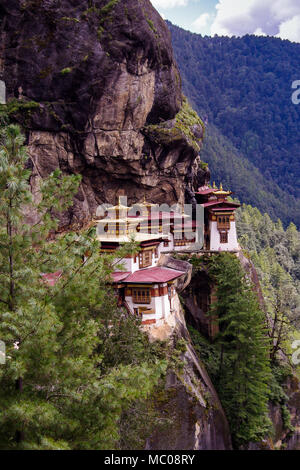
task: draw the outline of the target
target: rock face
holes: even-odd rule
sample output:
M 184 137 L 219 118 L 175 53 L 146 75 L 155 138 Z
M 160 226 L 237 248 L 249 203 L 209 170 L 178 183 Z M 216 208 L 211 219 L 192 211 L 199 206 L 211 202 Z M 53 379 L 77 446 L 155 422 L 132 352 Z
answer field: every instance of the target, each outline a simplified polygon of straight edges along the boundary
M 173 342 L 174 350 L 180 360 L 180 367 L 174 372 L 170 372 L 167 377 L 164 395 L 157 398 L 157 404 L 162 420 L 165 416 L 172 421 L 172 425 L 167 427 L 165 431 L 161 429 L 149 438 L 147 444 L 147 449 L 156 450 L 228 450 L 232 449 L 230 432 L 227 420 L 214 387 L 203 365 L 199 359 L 192 345 L 186 325 L 186 320 L 179 300 L 177 297 L 177 305 L 169 323 L 150 330 L 150 338 Z M 173 265 L 176 261 L 171 258 L 164 260 L 164 266 Z M 185 344 L 182 349 L 177 345 L 183 340 Z M 179 260 L 179 263 L 189 264 Z
M 203 176 L 198 155 L 203 135 L 203 125 L 193 119 L 190 124 L 179 112 L 182 107 L 181 81 L 173 55 L 169 31 L 165 23 L 147 0 L 93 0 L 0 0 L 1 29 L 0 66 L 0 79 L 5 80 L 8 101 L 14 99 L 15 108 L 11 115 L 26 129 L 33 173 L 31 184 L 35 193 L 40 178 L 44 177 L 58 167 L 68 173 L 81 173 L 82 183 L 72 210 L 64 216 L 63 225 L 67 226 L 74 223 L 83 224 L 91 218 L 99 204 L 103 202 L 115 203 L 117 194 L 127 194 L 130 204 L 141 200 L 144 194 L 153 202 L 165 203 L 183 202 L 186 191 L 192 194 L 193 185 Z
M 172 427 L 165 433 L 154 434 L 149 440 L 148 447 L 153 450 L 232 450 L 230 431 L 228 424 L 221 405 L 210 379 L 202 365 L 199 361 L 192 347 L 188 345 L 187 349 L 182 358 L 184 366 L 180 374 L 170 374 L 167 379 L 166 394 L 168 398 L 167 402 L 161 409 L 162 416 L 165 415 L 172 417 Z

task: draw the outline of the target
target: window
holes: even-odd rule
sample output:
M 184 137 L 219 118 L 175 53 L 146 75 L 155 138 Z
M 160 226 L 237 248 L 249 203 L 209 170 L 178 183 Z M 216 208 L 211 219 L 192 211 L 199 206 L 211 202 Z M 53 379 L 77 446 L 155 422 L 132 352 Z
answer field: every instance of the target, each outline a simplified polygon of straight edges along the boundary
M 230 227 L 230 221 L 229 217 L 222 216 L 218 216 L 217 221 L 218 229 L 229 229 Z
M 149 251 L 143 251 L 139 256 L 139 265 L 141 268 L 145 268 L 146 267 L 151 266 L 152 262 L 152 250 L 147 250 Z
M 220 243 L 228 243 L 228 233 L 226 232 L 221 232 L 220 235 Z
M 164 242 L 163 246 L 166 247 L 170 246 L 169 245 L 169 241 L 164 241 Z
M 151 303 L 151 298 L 150 289 L 148 288 L 133 288 L 132 293 L 132 299 L 134 303 L 139 304 L 147 304 Z

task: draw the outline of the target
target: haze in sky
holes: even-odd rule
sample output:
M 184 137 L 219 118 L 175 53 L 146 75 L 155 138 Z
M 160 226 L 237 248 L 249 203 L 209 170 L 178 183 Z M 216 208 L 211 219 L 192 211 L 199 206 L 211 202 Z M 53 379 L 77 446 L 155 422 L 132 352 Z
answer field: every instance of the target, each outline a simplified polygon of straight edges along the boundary
M 190 31 L 204 35 L 213 35 L 242 36 L 246 34 L 266 35 L 275 36 L 292 41 L 300 42 L 300 0 L 151 0 L 152 4 L 160 13 L 164 18 L 181 27 Z

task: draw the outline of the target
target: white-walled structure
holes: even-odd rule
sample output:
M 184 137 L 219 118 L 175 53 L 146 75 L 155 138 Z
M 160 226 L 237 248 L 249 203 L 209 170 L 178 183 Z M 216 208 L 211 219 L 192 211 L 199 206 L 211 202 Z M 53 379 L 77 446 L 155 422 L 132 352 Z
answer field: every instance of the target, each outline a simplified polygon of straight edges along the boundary
M 212 251 L 238 251 L 238 244 L 236 230 L 236 225 L 234 220 L 229 221 L 229 228 L 219 228 L 217 220 L 210 220 L 210 232 L 211 236 L 210 249 Z M 216 213 L 216 219 L 221 218 L 229 219 L 233 216 L 228 216 L 228 214 Z
M 228 201 L 228 196 L 233 193 L 230 191 L 224 191 L 221 184 L 220 189 L 215 187 L 211 188 L 207 186 L 200 188 L 196 194 L 197 202 L 201 204 L 204 208 L 204 248 L 208 251 L 229 251 L 233 252 L 238 251 L 239 247 L 237 238 L 235 218 L 235 211 L 240 205 L 234 202 Z
M 123 205 L 120 200 L 116 206 L 108 208 L 106 217 L 96 220 L 97 228 L 97 238 L 101 244 L 101 252 L 112 253 L 116 251 L 122 243 L 133 240 L 139 243 L 139 248 L 137 252 L 128 255 L 120 262 L 112 276 L 112 280 L 118 300 L 118 304 L 124 307 L 131 313 L 140 317 L 143 325 L 159 325 L 174 312 L 173 302 L 176 297 L 175 281 L 185 274 L 185 272 L 158 265 L 159 259 L 164 253 L 173 251 L 182 252 L 187 249 L 196 250 L 195 245 L 199 241 L 198 222 L 193 220 L 183 212 L 156 210 L 157 205 L 145 202 L 131 208 Z M 211 251 L 238 251 L 238 246 L 235 221 L 235 210 L 239 205 L 227 200 L 227 196 L 233 193 L 224 191 L 221 185 L 220 189 L 214 188 L 200 188 L 196 196 L 204 208 L 204 250 Z
M 107 217 L 96 220 L 97 226 L 97 238 L 101 243 L 101 252 L 111 253 L 117 250 L 123 242 L 128 242 L 132 239 L 139 243 L 139 251 L 123 258 L 113 274 L 113 282 L 120 306 L 123 305 L 130 313 L 140 316 L 144 325 L 159 324 L 173 312 L 173 300 L 176 293 L 175 281 L 186 273 L 182 271 L 157 266 L 161 254 L 185 247 L 192 244 L 197 236 L 191 235 L 190 239 L 184 239 L 184 222 L 191 217 L 173 211 L 167 212 L 154 210 L 156 206 L 145 201 L 138 206 L 139 210 L 133 210 L 134 215 L 130 215 L 131 208 L 123 205 L 119 199 L 119 204 L 107 210 Z M 194 225 L 191 221 L 187 230 L 192 233 Z M 179 233 L 174 238 L 175 230 Z M 182 240 L 179 238 L 182 233 Z

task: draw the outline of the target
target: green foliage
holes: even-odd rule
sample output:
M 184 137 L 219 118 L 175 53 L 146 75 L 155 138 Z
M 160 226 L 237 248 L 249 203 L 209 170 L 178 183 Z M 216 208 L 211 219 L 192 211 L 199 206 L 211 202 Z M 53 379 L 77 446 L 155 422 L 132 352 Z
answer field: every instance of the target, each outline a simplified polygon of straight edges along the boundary
M 218 343 L 212 343 L 206 338 L 197 330 L 190 326 L 188 327 L 194 347 L 200 359 L 204 364 L 215 387 L 219 386 L 218 385 L 220 368 L 220 355 L 221 349 Z
M 200 164 L 200 168 L 205 171 L 209 170 L 208 169 L 208 163 L 207 163 L 203 161 L 201 161 Z
M 173 427 L 173 421 L 169 411 L 163 413 L 161 408 L 168 405 L 170 400 L 170 393 L 165 388 L 165 383 L 162 379 L 159 384 L 147 398 L 147 400 L 139 400 L 132 404 L 122 415 L 120 422 L 120 439 L 118 448 L 124 450 L 144 450 L 148 438 L 155 432 L 156 434 L 165 433 Z M 141 416 L 143 416 L 143 421 L 141 424 Z
M 186 139 L 191 146 L 198 153 L 200 149 L 199 144 L 194 134 L 193 129 L 194 126 L 201 126 L 204 133 L 204 125 L 197 113 L 193 110 L 185 97 L 183 97 L 182 105 L 180 110 L 175 117 L 175 124 L 171 127 L 168 123 L 149 125 L 144 128 L 144 132 L 151 135 L 154 140 L 162 144 L 169 145 L 170 143 Z
M 117 4 L 120 1 L 118 0 L 110 0 L 105 6 L 101 8 L 100 12 L 100 16 L 101 15 L 105 16 L 108 15 Z
M 15 119 L 21 116 L 26 118 L 30 117 L 32 111 L 40 107 L 39 103 L 32 101 L 18 100 L 15 98 L 8 100 L 7 104 L 0 104 L 0 128 L 8 124 L 13 117 Z
M 217 389 L 229 422 L 235 447 L 243 446 L 250 442 L 262 440 L 270 430 L 270 422 L 268 418 L 268 385 L 270 376 L 269 357 L 269 343 L 265 326 L 264 314 L 260 309 L 256 295 L 251 284 L 246 277 L 238 259 L 234 255 L 227 253 L 222 253 L 211 258 L 209 271 L 216 284 L 216 291 L 217 301 L 212 304 L 210 313 L 213 319 L 218 322 L 220 331 L 215 340 L 221 349 L 220 358 L 220 363 Z
M 152 20 L 148 19 L 147 18 L 147 22 L 151 30 L 156 33 L 157 31 Z
M 175 128 L 181 131 L 187 138 L 190 144 L 199 152 L 200 148 L 195 138 L 193 131 L 193 126 L 201 126 L 203 130 L 203 136 L 205 131 L 204 125 L 202 121 L 199 117 L 197 113 L 193 110 L 186 97 L 183 97 L 182 107 L 176 116 L 175 120 L 176 120 Z
M 99 243 L 87 232 L 62 234 L 54 238 L 58 225 L 57 215 L 69 207 L 80 182 L 79 176 L 64 176 L 57 170 L 42 182 L 38 202 L 33 199 L 29 185 L 30 171 L 24 167 L 28 157 L 23 137 L 18 127 L 11 125 L 2 132 L 0 155 L 0 339 L 6 343 L 7 363 L 0 366 L 0 448 L 5 449 L 111 449 L 119 447 L 121 419 L 124 413 L 136 403 L 145 401 L 166 370 L 167 364 L 162 358 L 157 345 L 151 345 L 140 329 L 140 322 L 117 308 L 115 297 L 109 286 L 115 261 L 113 255 L 99 256 Z M 50 285 L 41 274 L 57 272 L 60 276 L 54 285 Z M 144 425 L 144 416 L 137 414 L 136 420 L 142 433 Z M 122 259 L 133 247 L 124 247 L 117 255 Z M 36 222 L 29 225 L 26 220 L 29 214 Z
M 259 210 L 248 205 L 243 205 L 237 212 L 237 229 L 239 240 L 242 246 L 248 250 L 252 260 L 255 264 L 264 296 L 268 317 L 273 320 L 270 329 L 270 334 L 273 339 L 273 351 L 271 355 L 274 360 L 279 349 L 286 349 L 286 344 L 295 330 L 300 328 L 299 318 L 300 308 L 300 235 L 295 226 L 292 222 L 285 231 L 280 221 L 274 223 L 267 214 L 262 214 Z
M 295 430 L 291 423 L 291 416 L 287 405 L 288 405 L 289 398 L 284 389 L 288 378 L 292 376 L 292 371 L 291 367 L 286 364 L 282 364 L 278 363 L 272 365 L 272 374 L 270 378 L 269 391 L 269 398 L 272 403 L 276 405 L 280 405 L 281 412 L 283 425 L 284 429 L 289 430 L 291 433 Z
M 63 75 L 64 75 L 68 74 L 72 72 L 72 68 L 70 67 L 65 67 L 67 68 L 63 68 L 60 73 Z
M 97 18 L 98 22 L 98 38 L 100 39 L 103 32 L 106 30 L 105 23 L 111 19 L 113 19 L 111 15 L 114 8 L 119 2 L 119 0 L 110 0 L 108 3 L 101 8 L 99 8 L 94 5 L 93 5 L 82 13 L 82 15 L 81 15 L 83 19 L 88 19 L 89 17 L 93 17 Z
M 271 180 L 268 179 L 248 160 L 234 146 L 210 121 L 206 126 L 206 135 L 201 153 L 201 158 L 209 164 L 209 168 L 217 183 L 221 182 L 235 192 L 239 197 L 241 201 L 252 205 L 259 208 L 263 212 L 267 212 L 274 221 L 279 217 L 284 222 L 285 226 L 292 220 L 299 225 L 300 223 L 300 203 L 295 196 L 281 188 Z
M 65 21 L 70 22 L 80 23 L 80 20 L 74 17 L 63 17 L 62 16 L 61 21 Z
M 241 198 L 242 202 L 249 203 L 268 213 L 274 219 L 279 216 L 286 226 L 292 220 L 300 227 L 300 208 L 299 191 L 300 157 L 298 141 L 298 128 L 300 107 L 292 104 L 291 97 L 291 83 L 298 78 L 298 61 L 300 45 L 276 38 L 250 36 L 238 37 L 205 37 L 185 31 L 168 23 L 171 31 L 174 51 L 181 73 L 184 91 L 199 114 L 206 122 L 209 136 L 204 145 L 203 159 L 208 162 L 218 182 L 224 180 L 224 173 L 228 184 Z

